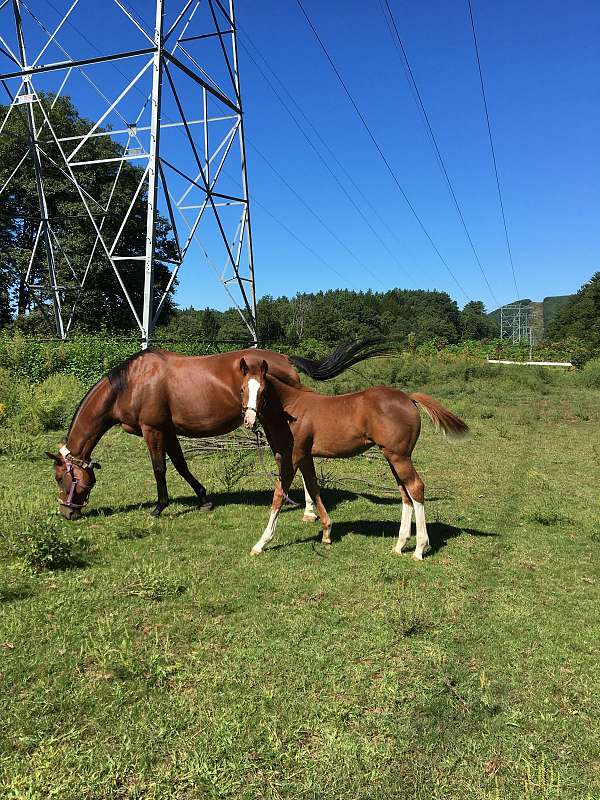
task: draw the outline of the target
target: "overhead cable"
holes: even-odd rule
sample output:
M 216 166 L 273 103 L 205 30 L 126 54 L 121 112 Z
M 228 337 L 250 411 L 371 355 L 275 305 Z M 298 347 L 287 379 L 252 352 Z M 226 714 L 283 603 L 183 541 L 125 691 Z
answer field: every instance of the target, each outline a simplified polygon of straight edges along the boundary
M 390 32 L 402 63 L 406 66 L 405 73 L 414 91 L 414 96 L 422 115 L 438 162 L 446 182 L 466 236 L 480 271 L 495 304 L 500 305 L 491 286 L 467 226 L 452 183 L 438 145 L 434 132 L 409 60 L 393 14 L 389 4 L 388 0 L 382 0 L 389 15 L 389 22 L 382 4 L 382 10 L 389 28 L 390 21 L 393 28 Z
M 305 10 L 301 0 L 296 0 L 307 22 L 325 55 L 368 135 L 414 217 L 441 262 L 457 286 L 467 299 L 471 299 L 438 248 L 429 232 L 408 196 L 399 179 L 374 135 L 363 114 L 341 75 L 323 41 Z
M 493 139 L 489 114 L 483 77 L 478 44 L 471 2 L 471 0 L 468 0 L 468 5 L 472 31 L 475 50 L 478 67 L 482 96 L 493 163 L 500 207 L 511 271 L 517 299 L 519 298 L 519 293 L 509 236 L 502 195 Z

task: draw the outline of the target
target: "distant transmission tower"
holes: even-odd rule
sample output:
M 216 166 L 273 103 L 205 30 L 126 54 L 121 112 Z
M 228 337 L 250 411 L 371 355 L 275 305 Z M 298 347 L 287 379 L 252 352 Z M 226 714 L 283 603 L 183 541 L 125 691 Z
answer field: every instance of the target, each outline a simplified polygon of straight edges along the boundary
M 500 333 L 501 339 L 510 339 L 514 344 L 522 341 L 531 342 L 532 332 L 530 324 L 530 308 L 519 303 L 514 303 L 505 305 L 500 308 Z
M 6 94 L 8 110 L 0 122 L 0 137 L 12 116 L 21 115 L 24 134 L 17 168 L 0 182 L 0 204 L 20 170 L 28 169 L 35 179 L 39 210 L 23 287 L 45 313 L 51 312 L 58 337 L 65 340 L 77 314 L 77 306 L 95 270 L 112 269 L 141 334 L 142 347 L 147 347 L 169 292 L 185 263 L 189 267 L 192 244 L 198 245 L 195 261 L 206 259 L 243 319 L 252 340 L 256 342 L 256 306 L 250 212 L 233 0 L 143 0 L 144 14 L 150 8 L 156 13 L 150 23 L 127 0 L 69 0 L 52 23 L 40 18 L 49 8 L 21 0 L 0 2 L 0 86 Z M 92 251 L 73 256 L 52 215 L 51 188 L 46 174 L 58 170 L 68 182 L 73 192 L 74 213 L 91 226 Z M 68 93 L 90 124 L 76 136 L 60 138 L 53 126 L 47 102 Z M 155 263 L 168 261 L 156 253 L 158 215 L 167 220 L 176 256 L 168 262 L 170 276 L 165 292 L 157 293 L 154 280 Z M 135 253 L 125 244 L 134 209 L 142 201 L 146 207 L 146 241 Z M 96 198 L 89 188 L 90 171 L 97 165 L 113 163 L 114 179 L 109 195 Z M 116 208 L 124 164 L 141 166 L 136 191 Z M 109 157 L 99 159 L 91 144 L 106 136 L 119 145 Z M 138 268 L 143 274 L 143 295 L 134 300 L 128 280 Z M 111 52 L 101 52 L 93 42 L 116 43 Z M 47 267 L 43 275 L 39 266 L 41 254 Z M 116 235 L 107 235 L 109 217 Z M 70 29 L 68 50 L 62 43 Z

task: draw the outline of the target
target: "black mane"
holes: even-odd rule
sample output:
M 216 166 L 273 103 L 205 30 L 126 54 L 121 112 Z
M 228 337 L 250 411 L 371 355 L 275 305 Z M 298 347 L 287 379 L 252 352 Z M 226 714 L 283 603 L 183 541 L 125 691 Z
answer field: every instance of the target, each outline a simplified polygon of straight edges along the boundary
M 128 371 L 130 365 L 135 361 L 149 353 L 157 354 L 161 352 L 155 348 L 150 347 L 145 350 L 138 351 L 110 370 L 107 375 L 109 381 L 112 387 L 119 393 L 125 389 L 127 383 Z

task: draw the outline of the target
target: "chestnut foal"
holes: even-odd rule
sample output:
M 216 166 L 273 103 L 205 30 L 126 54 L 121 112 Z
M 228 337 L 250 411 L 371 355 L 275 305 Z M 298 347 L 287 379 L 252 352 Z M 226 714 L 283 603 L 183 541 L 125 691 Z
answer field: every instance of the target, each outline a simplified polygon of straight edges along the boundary
M 403 505 L 399 536 L 394 552 L 399 555 L 410 536 L 413 507 L 416 521 L 416 547 L 413 558 L 422 561 L 424 549 L 429 543 L 425 519 L 423 482 L 412 464 L 411 455 L 420 433 L 421 422 L 418 406 L 424 410 L 436 426 L 448 434 L 459 436 L 468 433 L 467 425 L 433 398 L 421 393 L 406 394 L 400 390 L 384 386 L 378 386 L 353 393 L 335 396 L 323 395 L 303 387 L 286 384 L 268 372 L 267 362 L 246 361 L 243 357 L 239 363 L 243 376 L 241 392 L 245 427 L 253 428 L 259 417 L 279 466 L 279 476 L 273 498 L 269 522 L 263 534 L 250 553 L 258 555 L 274 535 L 281 506 L 297 470 L 302 469 L 308 491 L 314 502 L 322 525 L 324 545 L 330 543 L 331 521 L 321 499 L 312 457 L 345 458 L 362 453 L 374 446 L 378 446 L 389 464 L 400 491 Z

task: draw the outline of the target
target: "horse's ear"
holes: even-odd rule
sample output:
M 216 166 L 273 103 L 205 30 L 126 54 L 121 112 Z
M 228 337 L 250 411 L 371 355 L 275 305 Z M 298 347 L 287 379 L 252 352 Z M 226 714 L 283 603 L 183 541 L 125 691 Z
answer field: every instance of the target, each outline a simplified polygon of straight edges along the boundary
M 242 374 L 245 375 L 248 373 L 249 369 L 246 362 L 243 356 L 240 360 L 240 364 L 239 364 Z
M 263 359 L 261 366 L 261 373 L 264 375 L 266 375 L 268 371 L 268 364 L 265 359 L 264 361 Z
M 63 461 L 61 456 L 56 454 L 50 453 L 49 451 L 45 451 L 45 454 L 49 459 L 54 461 L 56 465 L 60 465 Z

